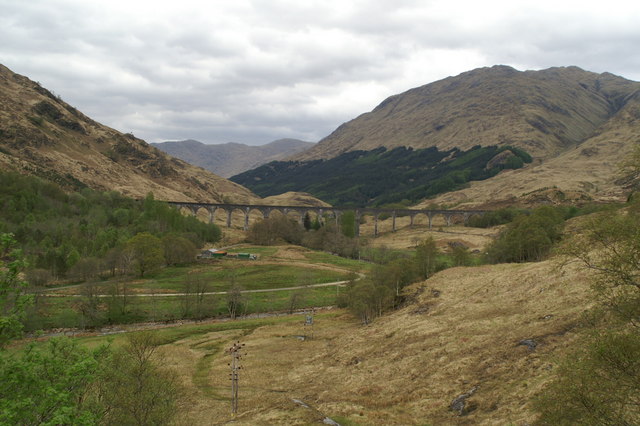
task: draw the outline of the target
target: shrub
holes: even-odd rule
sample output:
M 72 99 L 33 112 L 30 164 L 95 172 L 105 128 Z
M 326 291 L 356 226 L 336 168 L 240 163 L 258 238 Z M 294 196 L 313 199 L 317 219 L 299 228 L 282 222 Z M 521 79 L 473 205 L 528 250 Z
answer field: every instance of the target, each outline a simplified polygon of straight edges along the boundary
M 249 228 L 247 239 L 251 242 L 260 245 L 271 245 L 283 241 L 292 244 L 301 244 L 304 228 L 298 222 L 283 215 L 274 215 L 266 219 L 256 222 Z
M 530 215 L 521 215 L 516 217 L 492 244 L 488 247 L 487 258 L 492 263 L 538 261 L 546 257 L 552 247 L 561 237 L 561 232 L 564 220 L 561 214 L 554 208 L 546 206 L 537 209 Z

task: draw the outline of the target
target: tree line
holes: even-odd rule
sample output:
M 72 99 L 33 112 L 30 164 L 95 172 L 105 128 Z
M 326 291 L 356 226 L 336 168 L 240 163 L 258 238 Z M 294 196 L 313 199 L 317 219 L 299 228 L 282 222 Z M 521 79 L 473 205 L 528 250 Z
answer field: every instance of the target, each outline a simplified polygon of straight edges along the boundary
M 194 258 L 196 249 L 205 243 L 218 241 L 221 234 L 217 226 L 204 223 L 193 217 L 184 216 L 178 211 L 164 203 L 154 200 L 152 193 L 142 201 L 132 199 L 114 191 L 101 192 L 85 188 L 80 191 L 68 193 L 56 184 L 30 176 L 23 176 L 16 173 L 4 172 L 0 174 L 0 232 L 13 234 L 24 252 L 30 267 L 27 271 L 28 280 L 32 285 L 42 286 L 61 279 L 82 281 L 119 274 L 137 274 L 142 276 L 151 269 L 163 264 L 173 265 L 188 262 Z
M 26 265 L 24 254 L 10 234 L 0 234 L 0 424 L 139 424 L 168 424 L 174 416 L 180 393 L 180 386 L 175 375 L 158 364 L 155 355 L 160 343 L 156 335 L 148 332 L 129 334 L 124 345 L 118 348 L 104 345 L 92 350 L 82 347 L 69 338 L 55 338 L 44 344 L 31 343 L 19 350 L 7 351 L 7 345 L 22 334 L 23 325 L 29 306 L 33 304 L 33 296 L 27 293 L 27 284 L 21 277 Z

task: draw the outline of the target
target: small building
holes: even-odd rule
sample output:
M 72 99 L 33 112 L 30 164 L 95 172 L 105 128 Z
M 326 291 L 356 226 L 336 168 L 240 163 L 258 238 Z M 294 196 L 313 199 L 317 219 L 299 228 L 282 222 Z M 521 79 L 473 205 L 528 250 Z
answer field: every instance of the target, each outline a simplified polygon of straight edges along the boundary
M 209 259 L 222 258 L 226 256 L 227 252 L 223 250 L 215 249 L 208 249 L 201 252 L 198 256 L 198 258 L 203 259 Z
M 257 255 L 248 253 L 237 253 L 237 257 L 240 259 L 246 259 L 253 260 L 257 260 Z

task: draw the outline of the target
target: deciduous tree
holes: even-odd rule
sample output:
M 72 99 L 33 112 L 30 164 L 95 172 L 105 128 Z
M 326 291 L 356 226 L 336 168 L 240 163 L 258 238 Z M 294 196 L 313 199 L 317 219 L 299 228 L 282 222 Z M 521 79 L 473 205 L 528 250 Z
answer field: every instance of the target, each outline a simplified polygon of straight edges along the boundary
M 28 284 L 20 278 L 20 273 L 24 270 L 26 263 L 21 251 L 16 248 L 16 242 L 11 234 L 0 234 L 0 348 L 4 347 L 10 340 L 20 336 L 22 332 L 25 309 L 31 304 L 33 300 L 31 295 L 25 294 Z
M 567 425 L 580 424 L 625 425 L 640 424 L 640 221 L 640 203 L 634 202 L 623 211 L 596 214 L 585 220 L 580 230 L 564 243 L 559 250 L 567 262 L 577 261 L 593 272 L 593 284 L 597 298 L 597 307 L 594 311 L 591 333 L 584 338 L 579 347 L 562 365 L 555 380 L 539 398 L 536 405 L 540 415 L 538 425 Z
M 416 246 L 415 263 L 418 274 L 421 278 L 426 279 L 430 277 L 436 271 L 437 265 L 437 257 L 439 252 L 436 245 L 435 240 L 431 237 L 429 237 Z
M 163 265 L 165 261 L 164 256 L 162 243 L 160 239 L 147 232 L 143 232 L 136 235 L 127 242 L 127 248 L 133 253 L 133 263 L 136 270 L 140 277 L 144 277 L 144 274 L 157 268 Z
M 92 387 L 95 382 L 100 363 L 107 353 L 107 347 L 101 347 L 92 351 L 79 346 L 76 342 L 67 338 L 54 338 L 49 341 L 44 348 L 28 347 L 20 353 L 0 355 L 0 424 L 31 425 L 81 425 L 97 424 L 101 417 L 101 411 L 93 402 L 91 398 Z
M 175 374 L 169 370 L 161 367 L 158 363 L 156 354 L 160 343 L 157 337 L 153 332 L 146 331 L 128 334 L 126 343 L 123 348 L 113 354 L 102 373 L 98 386 L 97 393 L 104 411 L 103 423 L 117 425 L 160 425 L 169 424 L 175 416 L 181 389 Z

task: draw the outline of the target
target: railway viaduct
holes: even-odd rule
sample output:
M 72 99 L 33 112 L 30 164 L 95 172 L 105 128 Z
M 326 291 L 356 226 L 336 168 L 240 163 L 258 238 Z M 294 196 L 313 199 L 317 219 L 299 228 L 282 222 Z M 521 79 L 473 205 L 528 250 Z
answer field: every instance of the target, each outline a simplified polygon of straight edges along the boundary
M 363 215 L 374 216 L 374 236 L 378 236 L 378 221 L 381 214 L 392 218 L 392 231 L 396 232 L 396 218 L 400 216 L 410 216 L 410 226 L 413 226 L 415 217 L 421 213 L 428 218 L 429 227 L 431 230 L 433 218 L 437 216 L 443 216 L 449 227 L 455 217 L 460 217 L 465 224 L 473 215 L 483 215 L 488 210 L 457 210 L 435 209 L 396 209 L 376 208 L 342 207 L 281 206 L 273 205 L 237 204 L 225 204 L 167 201 L 168 204 L 181 210 L 185 209 L 196 215 L 202 208 L 209 213 L 209 222 L 212 223 L 218 210 L 224 210 L 227 216 L 226 221 L 227 227 L 231 227 L 232 214 L 237 211 L 244 213 L 244 230 L 249 229 L 250 213 L 258 210 L 266 220 L 274 210 L 286 216 L 291 212 L 297 213 L 301 221 L 307 213 L 312 213 L 321 218 L 327 214 L 333 217 L 338 225 L 341 214 L 352 210 L 355 214 L 355 235 L 360 236 L 360 220 Z

